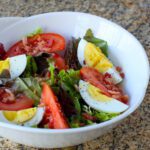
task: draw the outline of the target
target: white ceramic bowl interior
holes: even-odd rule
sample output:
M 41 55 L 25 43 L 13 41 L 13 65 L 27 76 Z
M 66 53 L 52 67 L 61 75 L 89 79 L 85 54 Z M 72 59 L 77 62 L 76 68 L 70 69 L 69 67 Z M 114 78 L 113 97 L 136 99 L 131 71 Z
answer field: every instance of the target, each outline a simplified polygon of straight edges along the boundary
M 42 27 L 45 32 L 55 32 L 60 34 L 64 36 L 67 41 L 72 37 L 83 37 L 83 36 L 88 28 L 92 29 L 96 37 L 103 39 L 107 41 L 109 46 L 109 51 L 110 57 L 114 64 L 118 65 L 122 67 L 125 74 L 125 79 L 123 84 L 126 91 L 130 97 L 130 106 L 128 110 L 119 116 L 109 121 L 104 122 L 100 124 L 74 129 L 56 130 L 31 128 L 12 125 L 0 122 L 0 135 L 7 138 L 19 143 L 37 147 L 50 148 L 63 147 L 80 144 L 84 142 L 98 137 L 106 132 L 111 128 L 115 126 L 123 119 L 132 113 L 141 103 L 144 97 L 148 83 L 149 79 L 149 66 L 148 59 L 143 48 L 136 38 L 126 30 L 112 22 L 100 17 L 94 16 L 89 14 L 68 12 L 56 12 L 52 13 L 43 14 L 27 18 L 20 21 L 9 27 L 0 33 L 0 40 L 4 45 L 7 50 L 12 44 L 13 44 L 24 36 L 30 33 L 38 27 Z
M 22 17 L 1 17 L 0 20 L 0 31 L 2 31 L 7 27 L 17 22 L 18 21 L 20 21 L 24 18 Z

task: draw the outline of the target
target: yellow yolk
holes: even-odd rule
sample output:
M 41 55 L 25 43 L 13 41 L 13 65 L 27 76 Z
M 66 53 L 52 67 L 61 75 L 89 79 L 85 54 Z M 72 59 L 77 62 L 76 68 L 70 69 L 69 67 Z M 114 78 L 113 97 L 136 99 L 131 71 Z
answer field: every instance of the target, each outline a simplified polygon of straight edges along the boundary
M 107 71 L 108 69 L 113 67 L 113 65 L 102 52 L 98 46 L 97 48 L 94 44 L 90 43 L 87 43 L 86 47 L 85 48 L 84 55 L 85 61 L 87 65 L 96 69 L 100 72 L 103 73 Z
M 89 83 L 87 90 L 90 95 L 93 99 L 94 100 L 100 101 L 103 102 L 110 101 L 112 98 L 106 96 L 101 93 L 100 89 L 99 89 L 96 87 L 90 84 Z
M 37 108 L 28 108 L 30 109 L 26 109 L 18 111 L 3 111 L 3 114 L 7 120 L 12 122 L 16 123 L 20 124 L 18 123 L 23 123 L 33 118 L 35 115 L 37 111 Z
M 9 59 L 7 59 L 3 61 L 0 61 L 0 74 L 5 70 L 9 70 L 10 68 L 10 64 Z

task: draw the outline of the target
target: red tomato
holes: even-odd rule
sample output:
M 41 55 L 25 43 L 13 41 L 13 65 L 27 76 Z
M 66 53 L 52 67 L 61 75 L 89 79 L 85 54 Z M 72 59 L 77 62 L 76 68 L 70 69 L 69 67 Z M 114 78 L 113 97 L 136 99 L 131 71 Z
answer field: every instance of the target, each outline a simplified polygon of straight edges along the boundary
M 43 82 L 42 97 L 41 103 L 45 105 L 47 108 L 48 106 L 52 115 L 53 121 L 53 125 L 55 129 L 62 129 L 69 128 L 69 126 L 67 122 L 61 107 L 56 96 L 54 94 L 52 90 L 48 84 L 44 83 Z
M 54 57 L 55 66 L 59 69 L 57 70 L 62 70 L 62 69 L 66 70 L 68 68 L 65 63 L 65 61 L 59 54 L 55 53 L 53 53 L 53 59 Z
M 54 33 L 44 33 L 29 37 L 22 39 L 24 40 L 19 41 L 11 47 L 10 48 L 7 52 L 5 56 L 5 58 L 22 54 L 25 54 L 35 56 L 41 53 L 49 53 L 57 51 L 60 51 L 65 49 L 65 39 L 61 35 Z
M 98 88 L 102 91 L 102 93 L 108 96 L 111 96 L 108 91 L 106 87 L 104 86 L 103 79 L 103 75 L 96 70 L 96 69 L 89 67 L 83 67 L 80 71 L 81 78 L 86 81 L 90 83 Z
M 21 95 L 17 97 L 13 103 L 7 104 L 9 103 L 4 103 L 0 101 L 0 110 L 3 110 L 16 111 L 24 109 L 31 108 L 33 106 L 34 102 L 33 100 L 29 98 L 24 95 Z

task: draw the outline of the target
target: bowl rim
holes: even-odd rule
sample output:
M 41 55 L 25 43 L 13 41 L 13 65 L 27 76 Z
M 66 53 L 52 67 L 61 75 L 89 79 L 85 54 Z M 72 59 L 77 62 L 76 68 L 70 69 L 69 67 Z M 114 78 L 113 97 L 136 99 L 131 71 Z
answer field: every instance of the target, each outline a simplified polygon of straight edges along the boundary
M 137 40 L 135 36 L 134 36 L 128 31 L 116 23 L 113 22 L 100 16 L 93 15 L 89 13 L 78 12 L 66 11 L 57 11 L 59 12 L 54 12 L 44 13 L 36 15 L 34 15 L 30 17 L 26 17 L 22 20 L 17 22 L 12 25 L 11 25 L 2 31 L 0 33 L 7 31 L 7 29 L 11 28 L 17 25 L 18 24 L 22 24 L 22 23 L 27 21 L 28 20 L 32 20 L 32 18 L 37 18 L 41 16 L 52 15 L 68 14 L 75 15 L 85 16 L 89 17 L 93 17 L 97 19 L 100 19 L 112 25 L 117 28 L 119 28 L 127 33 L 131 38 L 135 40 L 136 43 L 141 50 L 145 60 L 146 64 L 145 69 L 147 73 L 146 72 L 146 77 L 144 80 L 144 88 L 143 92 L 140 97 L 138 103 L 135 104 L 137 105 L 130 106 L 129 109 L 120 115 L 112 119 L 101 123 L 83 127 L 78 128 L 60 129 L 55 129 L 35 128 L 27 127 L 11 124 L 0 122 L 0 127 L 8 128 L 13 130 L 22 131 L 30 133 L 36 133 L 51 134 L 56 133 L 54 134 L 59 134 L 63 133 L 64 134 L 77 133 L 82 132 L 89 131 L 102 128 L 113 124 L 118 122 L 124 119 L 132 113 L 139 107 L 143 100 L 145 96 L 149 81 L 150 71 L 148 58 L 144 49 L 140 42 Z

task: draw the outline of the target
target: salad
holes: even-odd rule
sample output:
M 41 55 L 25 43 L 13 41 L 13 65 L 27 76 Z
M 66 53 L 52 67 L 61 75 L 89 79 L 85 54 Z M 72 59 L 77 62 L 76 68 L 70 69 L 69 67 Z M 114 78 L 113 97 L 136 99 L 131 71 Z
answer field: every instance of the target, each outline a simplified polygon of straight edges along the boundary
M 99 123 L 109 120 L 119 115 L 128 109 L 129 105 L 128 106 L 129 100 L 128 95 L 124 93 L 121 83 L 125 76 L 121 67 L 114 65 L 109 58 L 107 41 L 94 37 L 92 30 L 89 28 L 83 38 L 76 39 L 72 38 L 67 44 L 63 36 L 56 33 L 44 33 L 41 28 L 37 28 L 34 32 L 25 36 L 21 40 L 14 44 L 7 50 L 5 50 L 4 45 L 0 42 L 0 122 L 4 122 L 24 126 L 38 128 L 63 129 L 70 128 L 76 128 Z

